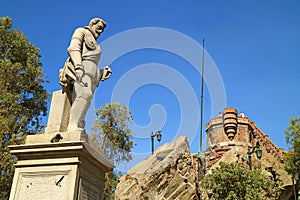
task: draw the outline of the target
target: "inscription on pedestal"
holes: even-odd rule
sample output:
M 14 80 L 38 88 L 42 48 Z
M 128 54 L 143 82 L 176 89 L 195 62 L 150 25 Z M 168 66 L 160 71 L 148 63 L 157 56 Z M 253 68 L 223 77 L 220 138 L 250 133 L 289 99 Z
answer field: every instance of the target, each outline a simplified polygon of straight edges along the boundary
M 54 200 L 58 200 L 67 199 L 68 191 L 68 184 L 69 180 L 68 173 L 70 172 L 59 172 L 55 173 L 51 172 L 45 172 L 39 173 L 37 172 L 33 173 L 29 172 L 25 172 L 20 174 L 19 186 L 17 193 L 17 199 L 31 199 Z

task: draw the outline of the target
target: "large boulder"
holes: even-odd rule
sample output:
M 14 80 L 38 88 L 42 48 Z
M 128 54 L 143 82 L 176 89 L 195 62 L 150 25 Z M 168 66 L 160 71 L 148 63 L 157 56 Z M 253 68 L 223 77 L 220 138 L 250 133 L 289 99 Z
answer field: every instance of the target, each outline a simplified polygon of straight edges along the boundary
M 181 136 L 173 141 L 172 143 L 166 143 L 156 150 L 154 154 L 143 161 L 139 163 L 129 170 L 126 176 L 121 177 L 115 193 L 115 199 L 120 200 L 154 199 L 197 199 L 196 194 L 196 189 L 195 185 L 196 181 L 196 174 L 193 169 L 191 156 L 188 142 L 186 136 Z

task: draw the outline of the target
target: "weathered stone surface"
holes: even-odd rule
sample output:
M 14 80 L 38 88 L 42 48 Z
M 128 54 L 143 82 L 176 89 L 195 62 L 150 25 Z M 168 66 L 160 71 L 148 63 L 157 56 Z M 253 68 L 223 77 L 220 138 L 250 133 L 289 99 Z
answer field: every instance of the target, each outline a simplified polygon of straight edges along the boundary
M 152 156 L 134 166 L 133 168 L 128 171 L 128 174 L 139 173 L 145 173 L 160 170 L 166 167 L 172 163 L 176 162 L 177 159 L 188 150 L 189 152 L 189 146 L 186 137 L 180 137 L 176 139 L 170 144 L 171 143 L 166 143 L 157 149 Z
M 196 199 L 196 189 L 195 185 L 196 175 L 192 165 L 192 159 L 187 138 L 182 136 L 174 140 L 171 144 L 167 143 L 157 149 L 155 153 L 145 160 L 139 163 L 130 170 L 128 172 L 126 176 L 121 177 L 120 181 L 117 187 L 115 195 L 117 200 L 123 200 L 128 199 L 132 200 L 136 199 L 165 199 L 163 200 L 172 199 Z
M 48 123 L 46 128 L 45 130 L 45 134 L 47 134 L 59 132 L 65 132 L 67 129 L 68 124 L 69 120 L 69 111 L 70 113 L 71 104 L 70 100 L 66 92 L 64 94 L 62 90 L 58 90 L 58 91 L 53 92 L 49 115 L 48 119 Z

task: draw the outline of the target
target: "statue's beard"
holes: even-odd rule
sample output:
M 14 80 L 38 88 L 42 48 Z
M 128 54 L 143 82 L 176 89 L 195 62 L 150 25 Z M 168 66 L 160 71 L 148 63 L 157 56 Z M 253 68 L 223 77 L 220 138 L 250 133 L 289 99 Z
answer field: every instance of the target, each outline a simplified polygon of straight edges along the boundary
M 92 27 L 87 26 L 84 28 L 87 28 L 93 35 L 95 39 L 98 39 L 101 33 L 100 30 L 94 29 L 90 28 Z
M 93 34 L 95 35 L 93 36 L 96 36 L 97 39 L 101 34 L 101 31 L 99 30 L 95 30 Z
M 96 40 L 97 39 L 98 39 L 101 33 L 100 34 L 97 30 L 93 30 L 93 28 L 91 31 L 92 33 Z

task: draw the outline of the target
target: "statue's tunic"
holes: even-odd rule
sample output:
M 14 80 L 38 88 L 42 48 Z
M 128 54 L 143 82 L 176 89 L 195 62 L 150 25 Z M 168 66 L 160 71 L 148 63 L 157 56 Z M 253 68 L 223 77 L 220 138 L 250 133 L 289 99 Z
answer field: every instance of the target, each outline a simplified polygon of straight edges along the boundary
M 97 86 L 99 81 L 101 74 L 100 76 L 100 71 L 98 67 L 98 63 L 101 55 L 101 48 L 100 46 L 89 29 L 85 27 L 86 28 L 78 28 L 75 30 L 71 40 L 70 46 L 68 48 L 68 53 L 76 69 L 77 66 L 82 66 L 84 70 L 85 75 L 86 75 L 90 76 L 93 81 L 97 82 L 96 84 Z

